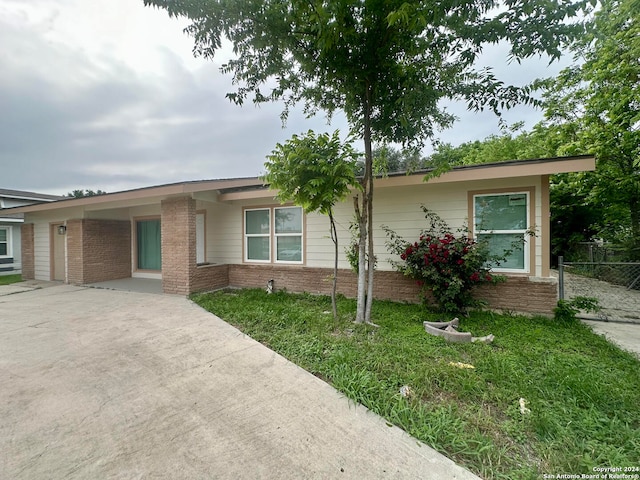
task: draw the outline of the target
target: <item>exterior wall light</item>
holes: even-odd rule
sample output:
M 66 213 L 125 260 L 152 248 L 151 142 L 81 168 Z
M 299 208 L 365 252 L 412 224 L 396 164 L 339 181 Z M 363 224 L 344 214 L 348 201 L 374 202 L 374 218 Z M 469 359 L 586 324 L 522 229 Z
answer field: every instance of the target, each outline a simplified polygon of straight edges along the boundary
M 65 235 L 66 233 L 67 228 L 65 225 L 61 225 L 57 227 L 57 233 L 60 235 Z

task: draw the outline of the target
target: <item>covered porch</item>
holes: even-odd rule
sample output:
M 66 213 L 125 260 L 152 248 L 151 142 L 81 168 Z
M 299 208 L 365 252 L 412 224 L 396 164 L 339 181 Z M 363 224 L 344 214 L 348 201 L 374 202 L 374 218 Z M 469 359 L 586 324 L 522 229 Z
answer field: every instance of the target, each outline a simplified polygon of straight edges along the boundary
M 236 218 L 239 207 L 231 205 L 223 200 L 225 191 L 249 186 L 261 188 L 256 179 L 209 181 L 163 186 L 93 197 L 56 202 L 56 208 L 42 208 L 33 212 L 26 212 L 27 220 L 23 229 L 23 247 L 26 253 L 25 278 L 63 281 L 70 284 L 100 286 L 105 288 L 132 289 L 181 295 L 227 286 L 229 281 L 229 268 L 224 254 L 229 248 L 216 228 L 221 225 L 220 216 Z M 142 280 L 155 280 L 155 282 L 139 282 Z

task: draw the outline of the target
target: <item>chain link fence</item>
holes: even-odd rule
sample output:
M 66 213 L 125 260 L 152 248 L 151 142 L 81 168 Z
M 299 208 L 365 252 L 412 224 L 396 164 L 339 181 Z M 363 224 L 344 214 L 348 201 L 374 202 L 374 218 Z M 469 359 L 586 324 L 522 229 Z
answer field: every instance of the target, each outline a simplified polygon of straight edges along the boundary
M 603 320 L 640 323 L 640 263 L 632 262 L 565 262 L 559 257 L 558 273 L 559 279 L 559 299 L 569 300 L 579 297 L 586 297 L 595 298 L 601 310 L 594 315 Z
M 627 252 L 624 246 L 603 242 L 581 242 L 573 248 L 571 255 L 571 261 L 578 262 L 593 262 L 597 263 L 618 262 L 623 262 L 626 260 Z

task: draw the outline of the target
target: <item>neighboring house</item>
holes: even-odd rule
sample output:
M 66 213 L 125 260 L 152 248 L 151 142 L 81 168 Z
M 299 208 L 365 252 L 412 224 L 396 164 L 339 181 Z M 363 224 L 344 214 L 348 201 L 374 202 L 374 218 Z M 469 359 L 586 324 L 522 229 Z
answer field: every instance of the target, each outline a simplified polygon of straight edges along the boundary
M 21 269 L 21 238 L 20 233 L 23 220 L 23 214 L 17 213 L 6 214 L 0 210 L 0 275 L 4 275 L 20 273 Z M 61 199 L 62 197 L 23 191 L 0 189 L 0 209 L 9 208 L 32 204 L 50 202 Z
M 162 278 L 163 292 L 180 295 L 230 286 L 247 287 L 265 287 L 268 280 L 273 279 L 276 289 L 329 293 L 333 259 L 328 218 L 319 214 L 304 214 L 300 207 L 279 204 L 274 198 L 275 192 L 265 187 L 258 178 L 185 182 L 17 208 L 14 212 L 25 214 L 22 242 L 24 277 L 84 284 L 129 277 Z M 424 173 L 393 175 L 375 180 L 374 220 L 377 266 L 375 288 L 376 298 L 416 301 L 418 289 L 414 282 L 393 271 L 385 245 L 386 236 L 380 226 L 385 224 L 406 239 L 416 238 L 425 223 L 421 204 L 436 212 L 454 228 L 469 225 L 473 230 L 482 211 L 484 230 L 473 231 L 473 235 L 489 235 L 496 248 L 518 238 L 526 238 L 525 248 L 514 252 L 500 271 L 508 276 L 507 283 L 483 287 L 481 294 L 495 308 L 518 311 L 551 313 L 557 299 L 557 286 L 550 273 L 549 174 L 595 170 L 595 159 L 589 156 L 519 161 L 458 167 L 424 183 Z M 344 250 L 351 240 L 349 226 L 353 219 L 353 201 L 348 199 L 334 208 L 341 247 L 339 290 L 347 296 L 356 296 L 356 280 L 345 257 Z M 536 236 L 527 236 L 526 231 L 534 231 Z

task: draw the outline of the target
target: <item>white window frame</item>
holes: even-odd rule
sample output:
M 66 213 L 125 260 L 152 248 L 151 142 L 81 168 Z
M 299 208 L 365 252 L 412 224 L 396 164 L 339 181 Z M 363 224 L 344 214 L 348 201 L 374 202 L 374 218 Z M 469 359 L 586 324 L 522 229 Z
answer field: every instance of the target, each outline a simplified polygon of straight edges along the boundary
M 196 265 L 207 264 L 206 231 L 206 211 L 196 211 Z M 199 219 L 202 219 L 201 228 L 198 227 L 199 223 Z
M 244 248 L 244 261 L 251 263 L 262 263 L 264 264 L 271 263 L 272 256 L 271 252 L 272 248 L 271 232 L 272 232 L 273 213 L 271 208 L 265 207 L 259 208 L 248 208 L 243 210 L 243 226 Z M 247 233 L 247 213 L 252 211 L 267 211 L 269 214 L 269 232 L 266 233 L 252 234 Z M 269 257 L 267 260 L 255 259 L 251 259 L 248 257 L 249 253 L 248 238 L 262 238 L 267 237 L 269 241 Z
M 273 245 L 273 255 L 274 263 L 283 264 L 304 264 L 304 240 L 303 236 L 304 232 L 304 213 L 301 207 L 295 206 L 285 206 L 281 207 L 273 207 L 273 226 L 272 230 L 274 238 Z M 300 233 L 277 233 L 275 224 L 276 220 L 276 210 L 292 210 L 296 209 L 300 211 L 301 218 Z M 278 260 L 278 239 L 285 237 L 299 237 L 300 239 L 301 258 L 299 261 L 283 260 Z
M 504 192 L 500 191 L 492 192 L 475 193 L 472 197 L 473 221 L 473 230 L 474 240 L 478 241 L 478 235 L 487 234 L 496 234 L 494 235 L 507 234 L 511 235 L 518 234 L 522 234 L 524 240 L 522 248 L 523 250 L 523 269 L 496 267 L 492 267 L 492 271 L 503 273 L 530 273 L 530 242 L 528 233 L 531 227 L 530 223 L 531 207 L 531 192 L 527 190 Z M 525 195 L 526 201 L 526 225 L 524 229 L 510 230 L 481 230 L 476 228 L 477 223 L 476 206 L 476 199 L 479 197 L 511 196 L 514 195 Z
M 304 212 L 301 207 L 295 206 L 272 206 L 268 207 L 245 208 L 243 211 L 243 240 L 244 250 L 243 254 L 244 262 L 248 263 L 267 264 L 281 264 L 300 265 L 304 264 L 305 258 L 304 227 L 305 219 Z M 276 211 L 284 209 L 299 209 L 301 213 L 301 229 L 300 233 L 292 233 L 288 232 L 282 233 L 276 233 Z M 301 245 L 301 260 L 297 261 L 285 260 L 279 260 L 277 257 L 277 248 L 278 238 L 283 238 L 286 237 L 299 237 Z M 269 212 L 269 233 L 251 234 L 247 234 L 247 212 L 260 210 Z M 267 237 L 269 240 L 269 260 L 252 259 L 248 258 L 249 253 L 248 242 L 248 238 Z
M 5 255 L 0 255 L 0 258 L 12 258 L 13 256 L 12 233 L 12 227 L 10 226 L 6 226 L 2 225 L 4 226 L 0 226 L 0 230 L 6 230 L 6 242 L 1 242 L 7 244 L 7 254 Z

